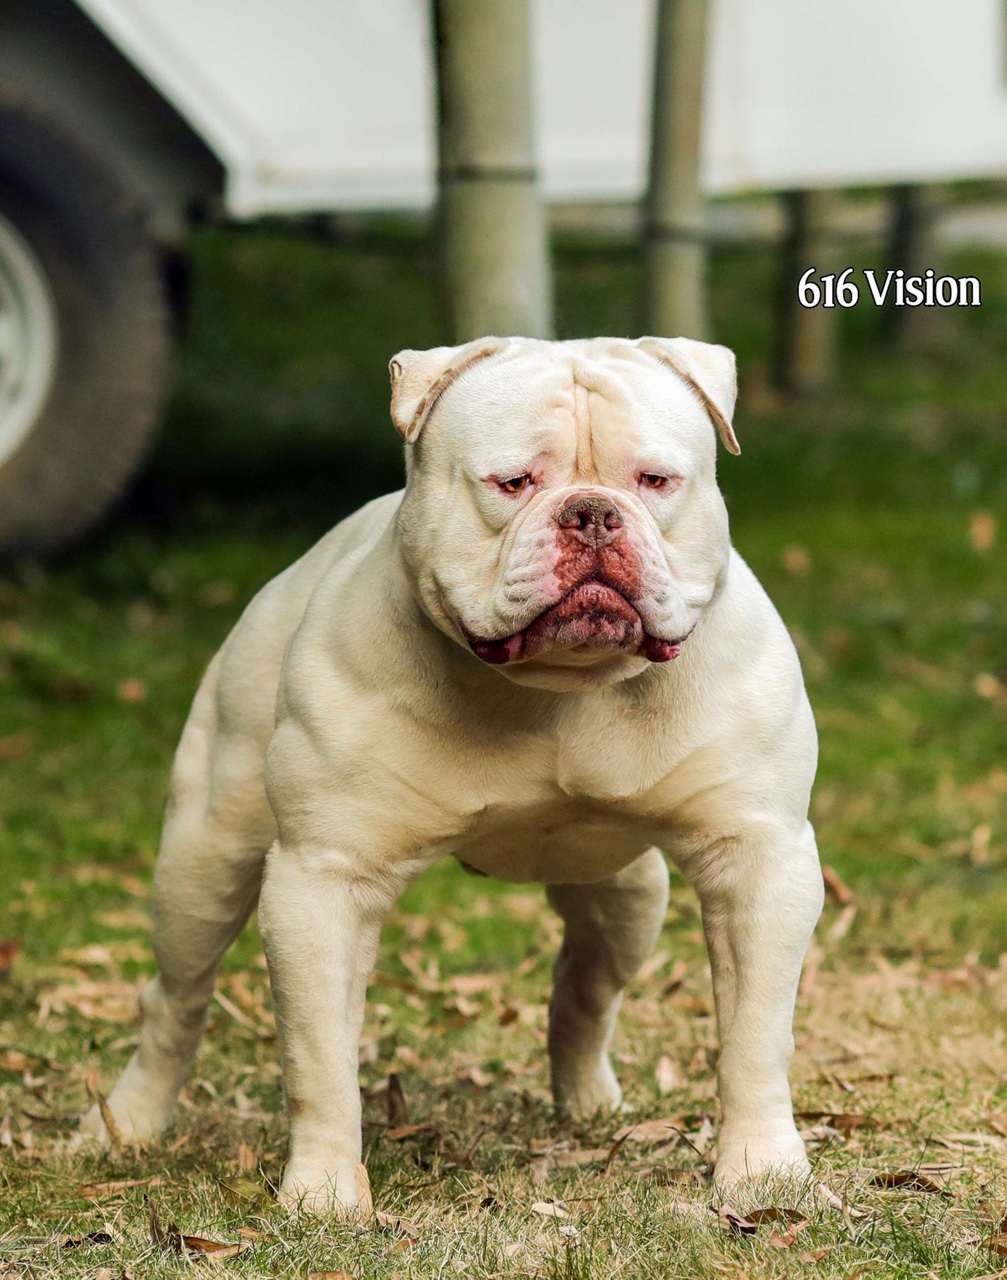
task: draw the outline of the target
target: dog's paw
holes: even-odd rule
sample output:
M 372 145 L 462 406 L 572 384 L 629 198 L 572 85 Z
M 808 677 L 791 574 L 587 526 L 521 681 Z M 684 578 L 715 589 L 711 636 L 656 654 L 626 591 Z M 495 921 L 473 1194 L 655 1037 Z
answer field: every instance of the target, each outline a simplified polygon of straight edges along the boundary
M 365 1166 L 361 1163 L 357 1164 L 351 1175 L 347 1169 L 338 1169 L 334 1172 L 321 1165 L 310 1165 L 300 1162 L 291 1162 L 285 1171 L 278 1197 L 280 1203 L 293 1213 L 321 1216 L 335 1216 L 351 1222 L 366 1223 L 372 1218 L 374 1210 L 368 1174 Z
M 781 1177 L 803 1180 L 810 1178 L 811 1172 L 803 1140 L 794 1133 L 775 1137 L 752 1137 L 720 1144 L 714 1170 L 714 1181 L 721 1189 L 728 1189 L 742 1183 L 766 1177 Z
M 622 1106 L 623 1096 L 621 1088 L 607 1056 L 586 1069 L 581 1064 L 580 1069 L 561 1073 L 554 1071 L 553 1088 L 555 1101 L 562 1111 L 573 1116 L 586 1117 L 602 1112 L 617 1112 Z

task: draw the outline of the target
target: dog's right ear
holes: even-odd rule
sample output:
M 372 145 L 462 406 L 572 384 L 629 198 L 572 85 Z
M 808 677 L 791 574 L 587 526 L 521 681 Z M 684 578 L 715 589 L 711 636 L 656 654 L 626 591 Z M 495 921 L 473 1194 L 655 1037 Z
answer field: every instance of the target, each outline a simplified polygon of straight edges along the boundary
M 509 342 L 504 338 L 488 337 L 455 347 L 440 347 L 422 351 L 406 349 L 394 356 L 389 365 L 391 384 L 391 418 L 397 430 L 407 444 L 414 443 L 440 397 L 461 374 L 474 364 L 502 350 Z

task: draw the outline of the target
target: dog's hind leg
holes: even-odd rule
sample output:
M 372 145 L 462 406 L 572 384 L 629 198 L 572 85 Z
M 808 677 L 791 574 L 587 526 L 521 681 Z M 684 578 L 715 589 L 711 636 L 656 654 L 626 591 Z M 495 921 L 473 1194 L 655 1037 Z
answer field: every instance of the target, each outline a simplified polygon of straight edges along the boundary
M 276 831 L 262 783 L 262 751 L 257 742 L 220 724 L 213 678 L 208 678 L 197 697 L 177 752 L 154 886 L 153 948 L 159 974 L 141 994 L 142 1022 L 138 1047 L 107 1101 L 112 1115 L 124 1139 L 143 1139 L 166 1128 L 204 1028 L 220 959 L 242 929 L 257 901 L 265 855 Z M 105 1137 L 105 1124 L 97 1106 L 81 1122 L 81 1133 Z
M 669 876 L 665 859 L 658 849 L 652 848 L 616 875 L 597 883 L 547 886 L 547 898 L 566 923 L 564 939 L 555 967 L 555 986 L 550 1006 L 549 1039 L 553 1094 L 557 1105 L 581 1115 L 618 1107 L 622 1096 L 608 1054 L 623 989 L 653 950 L 664 920 L 668 901 Z

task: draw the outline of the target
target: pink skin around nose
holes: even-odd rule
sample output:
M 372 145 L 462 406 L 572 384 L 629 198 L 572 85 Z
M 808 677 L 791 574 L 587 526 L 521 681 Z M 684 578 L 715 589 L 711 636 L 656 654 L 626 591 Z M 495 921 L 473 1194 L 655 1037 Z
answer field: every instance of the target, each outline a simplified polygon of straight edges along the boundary
M 552 649 L 578 646 L 636 653 L 653 663 L 666 662 L 678 658 L 684 637 L 666 639 L 648 634 L 634 602 L 640 597 L 641 562 L 626 533 L 623 516 L 616 502 L 607 495 L 588 492 L 570 497 L 557 513 L 557 556 L 552 574 L 560 597 L 522 630 L 501 638 L 485 638 L 465 633 L 473 653 L 488 664 L 499 665 L 525 660 Z

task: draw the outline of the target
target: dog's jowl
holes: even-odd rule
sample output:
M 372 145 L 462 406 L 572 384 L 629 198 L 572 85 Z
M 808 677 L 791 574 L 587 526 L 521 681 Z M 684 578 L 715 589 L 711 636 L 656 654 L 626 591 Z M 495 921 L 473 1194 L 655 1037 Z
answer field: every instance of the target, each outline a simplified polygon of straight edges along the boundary
M 258 903 L 281 1039 L 291 1145 L 281 1193 L 293 1203 L 353 1211 L 363 1191 L 357 1054 L 367 988 L 384 916 L 413 878 L 445 855 L 504 881 L 542 881 L 566 928 L 551 1004 L 549 1046 L 555 1100 L 570 1111 L 592 1112 L 621 1102 L 608 1051 L 621 991 L 651 952 L 665 915 L 669 857 L 698 891 L 710 953 L 721 1043 L 718 1071 L 722 1114 L 715 1175 L 722 1184 L 775 1169 L 806 1173 L 805 1149 L 794 1125 L 788 1081 L 794 1000 L 802 959 L 821 906 L 822 882 L 807 808 L 816 759 L 816 736 L 796 654 L 780 617 L 731 543 L 716 474 L 717 436 L 734 453 L 735 360 L 727 349 L 677 338 L 564 342 L 488 338 L 459 348 L 401 352 L 392 362 L 392 419 L 407 443 L 407 486 L 358 510 L 255 598 L 207 671 L 178 748 L 156 879 L 154 945 L 159 975 L 144 991 L 141 1042 L 107 1103 L 124 1137 L 145 1137 L 165 1128 L 201 1035 L 219 961 Z M 94 1111 L 83 1126 L 101 1137 L 103 1118 Z

